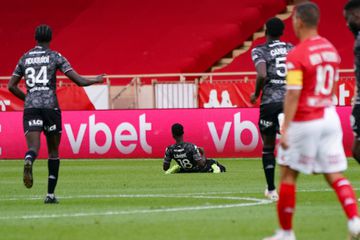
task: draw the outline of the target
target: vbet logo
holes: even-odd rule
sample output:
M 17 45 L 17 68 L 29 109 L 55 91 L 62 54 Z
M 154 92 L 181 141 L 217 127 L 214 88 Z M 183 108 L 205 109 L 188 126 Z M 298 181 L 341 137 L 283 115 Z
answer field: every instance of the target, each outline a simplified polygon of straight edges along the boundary
M 231 127 L 233 124 L 233 131 L 234 152 L 250 152 L 254 150 L 259 143 L 259 132 L 256 126 L 252 121 L 246 120 L 241 120 L 241 113 L 239 112 L 233 115 L 233 121 L 226 121 L 224 124 L 220 136 L 217 132 L 216 127 L 214 122 L 207 122 L 207 124 L 209 131 L 217 152 L 223 152 L 226 144 L 229 139 Z M 248 143 L 244 143 L 243 139 L 244 135 Z
M 158 139 L 169 138 L 169 134 L 170 125 L 157 122 L 156 123 L 147 121 L 147 115 L 151 116 L 156 115 L 156 111 L 145 111 L 137 116 L 135 121 L 124 121 L 114 122 L 115 117 L 107 117 L 108 121 L 99 121 L 99 117 L 94 113 L 87 117 L 80 123 L 75 124 L 70 122 L 64 124 L 64 128 L 73 154 L 79 154 L 81 149 L 91 154 L 97 154 L 104 155 L 114 150 L 114 145 L 119 153 L 127 155 L 133 153 L 138 147 L 150 157 L 153 153 L 153 149 L 164 148 L 167 146 L 160 146 Z M 206 115 L 206 112 L 197 112 L 195 115 L 199 114 L 199 121 L 196 121 L 196 125 L 193 124 L 194 119 L 181 120 L 181 116 L 189 114 L 181 111 L 196 111 L 194 110 L 180 110 L 167 121 L 170 122 L 173 118 L 187 126 L 193 126 L 185 128 L 187 133 L 194 132 L 198 134 L 187 141 L 192 142 L 200 146 L 209 145 L 202 137 L 205 136 L 212 141 L 210 147 L 215 148 L 214 152 L 220 153 L 224 152 L 225 146 L 231 151 L 238 152 L 249 152 L 255 150 L 259 143 L 259 133 L 255 123 L 251 121 L 241 119 L 241 112 L 235 111 L 227 117 L 218 116 L 217 121 L 200 120 L 200 115 Z M 198 132 L 199 129 L 205 129 L 206 132 Z M 159 132 L 163 133 L 155 136 L 155 132 Z M 157 117 L 152 117 L 152 119 L 160 119 Z M 162 129 L 154 129 L 154 125 L 158 128 Z M 207 112 L 213 110 L 203 110 Z M 84 149 L 87 145 L 89 149 Z M 172 142 L 166 143 L 171 145 Z M 204 128 L 201 125 L 207 126 Z M 233 146 L 228 145 L 233 143 Z
M 138 132 L 133 123 L 127 122 L 119 123 L 114 132 L 112 132 L 108 124 L 104 122 L 96 121 L 96 115 L 94 113 L 88 117 L 88 123 L 81 123 L 76 136 L 70 123 L 65 123 L 64 126 L 72 150 L 74 154 L 78 154 L 83 143 L 86 131 L 88 128 L 89 149 L 89 153 L 106 154 L 110 150 L 113 140 L 117 149 L 120 153 L 127 154 L 133 153 L 139 143 L 133 143 L 139 141 L 141 147 L 146 153 L 151 154 L 152 152 L 152 146 L 149 145 L 147 141 L 147 132 L 152 129 L 152 124 L 146 122 L 146 114 L 139 115 L 139 121 Z M 102 134 L 106 137 L 104 143 L 99 143 L 96 137 L 98 134 Z M 126 142 L 132 142 L 130 144 Z

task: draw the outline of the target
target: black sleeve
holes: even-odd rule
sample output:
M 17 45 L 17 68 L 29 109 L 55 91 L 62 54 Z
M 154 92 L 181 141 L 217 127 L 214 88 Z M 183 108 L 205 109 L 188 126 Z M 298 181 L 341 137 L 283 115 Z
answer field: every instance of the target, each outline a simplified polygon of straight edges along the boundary
M 58 69 L 65 74 L 67 72 L 73 70 L 70 64 L 66 58 L 59 53 L 57 53 L 57 60 L 56 58 L 57 65 L 57 69 Z
M 251 53 L 252 60 L 255 66 L 256 67 L 259 63 L 264 62 L 266 63 L 266 60 L 264 55 L 261 49 L 259 48 L 254 48 Z

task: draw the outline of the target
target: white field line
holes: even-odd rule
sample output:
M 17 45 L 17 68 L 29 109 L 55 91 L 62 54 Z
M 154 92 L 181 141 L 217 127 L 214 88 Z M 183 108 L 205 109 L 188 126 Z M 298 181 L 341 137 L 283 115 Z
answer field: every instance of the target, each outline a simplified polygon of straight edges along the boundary
M 263 199 L 252 198 L 246 197 L 238 197 L 226 196 L 222 197 L 212 196 L 207 196 L 199 195 L 201 196 L 178 195 L 152 194 L 143 194 L 139 195 L 83 195 L 86 196 L 104 196 L 108 196 L 126 198 L 181 198 L 204 199 L 220 199 L 233 200 L 250 201 L 246 203 L 212 205 L 189 206 L 172 208 L 147 209 L 143 209 L 123 211 L 116 211 L 94 212 L 76 212 L 60 214 L 41 214 L 14 216 L 1 216 L 0 220 L 8 220 L 21 219 L 25 220 L 30 219 L 38 219 L 61 218 L 79 217 L 100 216 L 108 216 L 121 215 L 140 214 L 163 213 L 174 212 L 191 211 L 195 211 L 217 209 L 222 209 L 244 207 L 263 205 L 272 203 L 272 201 Z
M 56 196 L 60 199 L 88 199 L 95 198 L 93 199 L 102 198 L 125 198 L 129 197 L 133 198 L 158 197 L 160 198 L 161 196 L 168 197 L 183 197 L 194 196 L 194 194 L 197 194 L 197 196 L 201 197 L 204 195 L 219 195 L 230 194 L 234 194 L 237 192 L 211 192 L 205 193 L 189 193 L 167 194 L 102 194 L 88 195 L 60 196 Z M 17 196 L 5 198 L 0 198 L 0 201 L 14 201 L 31 200 L 35 200 L 44 199 L 44 196 L 36 195 L 31 196 L 31 197 L 24 195 L 19 195 L 21 196 Z
M 268 200 L 263 200 L 265 201 L 253 202 L 249 203 L 229 204 L 220 205 L 204 206 L 183 207 L 173 208 L 165 208 L 157 209 L 141 210 L 119 211 L 92 212 L 87 212 L 89 213 L 84 212 L 72 213 L 60 214 L 38 215 L 33 215 L 11 216 L 4 216 L 0 217 L 0 220 L 5 220 L 24 219 L 22 220 L 31 219 L 38 219 L 61 218 L 79 217 L 100 216 L 105 216 L 124 215 L 137 214 L 160 213 L 174 212 L 189 211 L 198 211 L 202 210 L 221 209 L 231 208 L 244 207 L 269 204 L 272 201 Z
M 178 194 L 170 195 L 172 194 L 166 195 L 168 194 L 113 194 L 109 195 L 105 194 L 106 195 L 87 195 L 67 196 L 59 197 L 59 199 L 84 199 L 115 198 L 182 198 L 203 199 L 213 199 L 234 200 L 243 200 L 256 201 L 260 199 L 254 198 L 245 197 L 223 196 L 215 196 L 195 195 L 197 196 L 185 194 L 184 195 Z M 37 196 L 36 197 L 24 198 L 16 198 L 0 199 L 0 201 L 7 201 L 28 200 L 36 200 L 43 199 L 43 197 Z
M 58 214 L 34 214 L 15 216 L 0 216 L 0 220 L 31 219 L 67 218 L 74 217 L 104 216 L 124 215 L 139 214 L 166 213 L 171 212 L 194 211 L 217 209 L 221 209 L 245 207 L 269 204 L 273 202 L 269 200 L 248 197 L 226 196 L 208 196 L 215 194 L 221 195 L 222 194 L 231 194 L 237 192 L 212 192 L 210 193 L 198 193 L 198 195 L 192 195 L 195 193 L 177 194 L 117 194 L 111 195 L 107 194 L 105 195 L 82 195 L 61 197 L 63 199 L 96 198 L 170 198 L 205 199 L 214 199 L 248 201 L 247 203 L 212 205 L 189 206 L 181 207 L 169 208 L 149 209 L 121 210 L 98 212 L 77 212 Z M 31 200 L 38 200 L 43 198 L 36 196 L 38 197 L 26 198 L 14 198 L 0 199 L 2 201 Z M 315 190 L 301 190 L 301 192 L 328 192 L 333 190 L 329 189 Z
M 130 198 L 157 197 L 161 198 L 161 196 L 166 197 L 170 197 L 170 196 L 174 198 L 179 197 L 187 197 L 189 196 L 194 198 L 198 198 L 203 195 L 205 195 L 204 199 L 205 198 L 211 198 L 207 195 L 214 195 L 237 194 L 259 194 L 264 192 L 254 191 L 236 191 L 232 192 L 214 192 L 192 193 L 168 194 L 107 194 L 87 195 L 61 196 L 57 198 L 62 199 L 88 199 L 95 198 L 93 199 L 102 198 Z M 36 200 L 43 199 L 45 196 L 34 195 L 30 197 L 23 195 L 21 196 L 17 196 L 5 198 L 0 198 L 0 202 L 3 201 L 17 201 L 32 200 Z M 298 189 L 297 192 L 304 192 L 302 193 L 311 192 L 331 192 L 334 190 L 329 188 L 325 188 L 323 189 Z M 355 192 L 356 191 L 360 190 L 360 188 L 354 188 Z M 231 200 L 236 200 L 233 196 Z M 215 197 L 217 198 L 226 199 L 221 197 Z M 196 193 L 196 197 L 192 196 Z M 240 198 L 243 199 L 245 198 Z

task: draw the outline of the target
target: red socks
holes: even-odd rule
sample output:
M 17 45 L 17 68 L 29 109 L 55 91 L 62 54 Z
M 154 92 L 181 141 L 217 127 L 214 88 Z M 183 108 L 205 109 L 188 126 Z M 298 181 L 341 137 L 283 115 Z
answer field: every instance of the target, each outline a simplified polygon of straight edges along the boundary
M 340 178 L 334 182 L 332 186 L 335 191 L 342 206 L 346 214 L 348 219 L 351 219 L 358 216 L 358 211 L 357 202 L 356 198 L 355 193 L 349 181 L 345 178 Z
M 279 200 L 277 206 L 278 217 L 279 219 L 280 225 L 283 230 L 291 230 L 292 228 L 292 218 L 294 213 L 295 207 L 295 185 L 291 184 L 281 183 L 280 188 L 279 196 Z
M 277 205 L 277 209 L 279 221 L 280 225 L 282 229 L 287 231 L 292 229 L 292 219 L 295 209 L 295 185 L 291 184 L 281 183 L 280 188 L 279 196 L 279 200 Z M 358 216 L 358 208 L 355 193 L 349 181 L 345 178 L 341 178 L 334 182 L 332 186 L 335 191 L 342 206 L 346 214 L 348 219 L 351 219 Z

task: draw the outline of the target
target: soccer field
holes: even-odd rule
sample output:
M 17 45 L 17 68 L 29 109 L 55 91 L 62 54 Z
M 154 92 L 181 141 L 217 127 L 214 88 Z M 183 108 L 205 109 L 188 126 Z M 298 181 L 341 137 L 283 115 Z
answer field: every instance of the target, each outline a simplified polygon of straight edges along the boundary
M 263 199 L 265 183 L 260 160 L 247 159 L 219 159 L 227 167 L 228 172 L 221 174 L 190 174 L 164 175 L 161 170 L 162 164 L 160 160 L 94 160 L 90 161 L 74 160 L 62 160 L 57 193 L 60 205 L 43 205 L 47 184 L 47 161 L 36 161 L 34 169 L 34 185 L 32 189 L 26 189 L 22 182 L 23 161 L 0 161 L 0 240 L 23 239 L 29 240 L 52 239 L 118 239 L 231 239 L 258 240 L 265 236 L 272 234 L 277 225 L 275 208 L 276 204 Z M 346 220 L 335 195 L 320 176 L 303 176 L 299 178 L 297 198 L 298 202 L 295 218 L 295 229 L 298 239 L 326 239 L 333 240 L 346 239 L 347 235 Z M 360 189 L 360 167 L 351 159 L 350 166 L 346 174 L 352 182 L 355 188 Z

